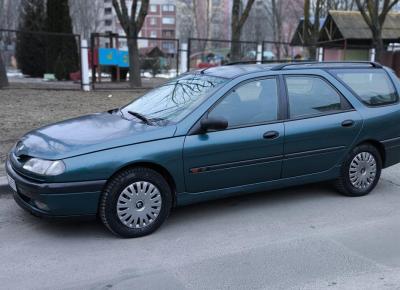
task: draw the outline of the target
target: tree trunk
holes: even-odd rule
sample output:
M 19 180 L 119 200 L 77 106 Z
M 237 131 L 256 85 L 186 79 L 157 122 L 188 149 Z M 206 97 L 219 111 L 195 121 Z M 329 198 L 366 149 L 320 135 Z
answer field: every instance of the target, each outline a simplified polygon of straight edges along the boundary
M 317 52 L 318 40 L 318 33 L 319 29 L 315 29 L 313 26 L 313 32 L 310 38 L 310 40 L 308 49 L 309 55 L 310 60 L 318 60 Z
M 141 84 L 140 65 L 139 51 L 137 39 L 131 38 L 128 40 L 129 58 L 130 62 L 129 63 L 129 69 L 130 75 L 129 79 L 131 88 L 132 87 L 141 87 L 142 83 Z
M 233 2 L 232 10 L 231 23 L 231 41 L 230 58 L 230 62 L 235 62 L 240 60 L 240 51 L 241 49 L 239 41 L 241 36 L 241 28 L 239 27 L 240 15 L 240 1 L 236 0 L 234 1 Z
M 280 42 L 275 44 L 275 46 L 276 56 L 277 60 L 281 60 L 281 45 L 282 27 L 280 10 L 278 6 L 277 5 L 276 0 L 272 0 L 271 5 L 272 3 L 273 19 L 273 37 L 274 41 L 278 42 Z
M 366 1 L 356 0 L 355 2 L 366 23 L 369 27 L 372 33 L 373 45 L 375 49 L 375 57 L 376 61 L 381 61 L 384 53 L 385 49 L 384 43 L 382 39 L 382 31 L 387 15 L 390 11 L 400 0 L 389 0 L 381 1 L 377 0 L 373 1 Z
M 383 53 L 385 52 L 385 49 L 381 33 L 377 32 L 373 34 L 373 38 L 375 51 L 375 59 L 378 63 L 379 62 L 381 61 L 383 57 Z
M 242 29 L 248 17 L 253 4 L 254 4 L 255 0 L 248 0 L 245 9 L 240 16 L 241 4 L 242 4 L 241 0 L 234 0 L 232 5 L 231 24 L 231 61 L 237 61 L 241 59 L 241 45 L 240 41 Z
M 310 46 L 308 46 L 308 51 L 310 61 L 311 60 L 317 60 L 317 50 L 315 44 L 310 44 Z
M 211 0 L 206 0 L 206 34 L 205 38 L 207 39 L 212 38 L 211 35 L 211 27 L 212 9 Z M 212 49 L 212 46 L 210 41 L 206 41 L 205 45 L 204 50 L 209 51 Z
M 304 41 L 303 45 L 307 45 L 309 41 L 309 38 L 310 34 L 309 35 L 310 27 L 310 0 L 305 0 L 304 3 L 303 12 L 304 10 L 304 18 L 302 30 L 303 37 Z
M 241 60 L 241 43 L 238 41 L 240 41 L 241 31 L 239 30 L 235 30 L 237 31 L 233 31 L 232 34 L 231 41 L 232 39 L 231 46 L 231 52 L 230 61 L 232 62 L 236 62 Z
M 9 85 L 6 70 L 5 65 L 2 57 L 0 53 L 0 88 L 3 88 Z

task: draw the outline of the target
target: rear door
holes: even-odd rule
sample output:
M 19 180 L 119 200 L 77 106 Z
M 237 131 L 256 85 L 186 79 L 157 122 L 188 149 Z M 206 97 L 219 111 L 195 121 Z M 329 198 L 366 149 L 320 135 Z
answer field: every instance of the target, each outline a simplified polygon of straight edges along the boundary
M 285 123 L 285 148 L 284 153 L 285 157 L 282 174 L 284 178 L 323 172 L 328 170 L 340 163 L 349 147 L 351 146 L 357 137 L 362 127 L 362 119 L 360 115 L 340 93 L 337 89 L 322 77 L 309 75 L 288 75 L 284 77 L 286 86 L 289 118 Z

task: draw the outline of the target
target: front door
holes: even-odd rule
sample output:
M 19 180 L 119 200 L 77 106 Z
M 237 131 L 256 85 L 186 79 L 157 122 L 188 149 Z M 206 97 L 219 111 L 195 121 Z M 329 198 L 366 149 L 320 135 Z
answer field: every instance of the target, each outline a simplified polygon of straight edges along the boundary
M 187 192 L 200 192 L 262 182 L 279 179 L 281 175 L 283 151 L 284 125 L 278 121 L 279 104 L 277 78 L 269 78 L 253 80 L 240 85 L 223 97 L 207 114 L 209 118 L 224 117 L 229 122 L 226 130 L 193 135 L 188 135 L 185 139 L 183 155 L 184 161 L 185 179 Z
M 291 177 L 323 172 L 328 170 L 340 163 L 349 148 L 357 137 L 362 127 L 362 119 L 359 113 L 353 109 L 346 99 L 323 78 L 312 76 L 286 76 L 285 81 L 287 89 L 289 108 L 289 120 L 284 123 L 285 127 L 285 144 L 283 170 L 282 177 L 286 178 Z

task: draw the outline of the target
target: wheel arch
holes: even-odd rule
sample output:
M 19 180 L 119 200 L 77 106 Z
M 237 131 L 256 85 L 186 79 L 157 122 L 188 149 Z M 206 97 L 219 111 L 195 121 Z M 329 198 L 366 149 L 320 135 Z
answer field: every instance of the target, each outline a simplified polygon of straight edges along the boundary
M 383 168 L 385 168 L 386 160 L 386 150 L 384 146 L 381 142 L 374 139 L 368 139 L 358 143 L 355 147 L 357 147 L 361 145 L 368 144 L 373 146 L 377 149 L 380 154 L 382 161 Z
M 137 161 L 139 162 L 135 162 L 127 164 L 121 167 L 112 174 L 108 179 L 109 180 L 110 180 L 116 175 L 125 170 L 135 168 L 142 167 L 151 169 L 155 171 L 164 177 L 170 187 L 172 194 L 173 202 L 174 206 L 176 202 L 176 184 L 175 180 L 172 175 L 166 168 L 159 164 L 153 162 L 143 161 Z

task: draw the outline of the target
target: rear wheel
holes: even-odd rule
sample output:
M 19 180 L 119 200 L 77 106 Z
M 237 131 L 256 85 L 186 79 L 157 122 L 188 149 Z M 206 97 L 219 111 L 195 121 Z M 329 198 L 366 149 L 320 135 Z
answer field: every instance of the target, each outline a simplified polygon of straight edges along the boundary
M 162 176 L 157 172 L 151 169 L 145 168 L 134 168 L 123 171 L 112 178 L 108 183 L 103 193 L 100 204 L 99 212 L 103 223 L 110 231 L 117 235 L 128 238 L 133 238 L 147 235 L 155 231 L 166 219 L 170 212 L 172 204 L 171 190 L 168 184 Z
M 367 144 L 363 144 L 353 149 L 348 155 L 341 169 L 341 175 L 337 180 L 335 184 L 339 192 L 347 196 L 362 196 L 371 192 L 377 184 L 380 178 L 382 167 L 382 159 L 378 150 L 374 146 Z

